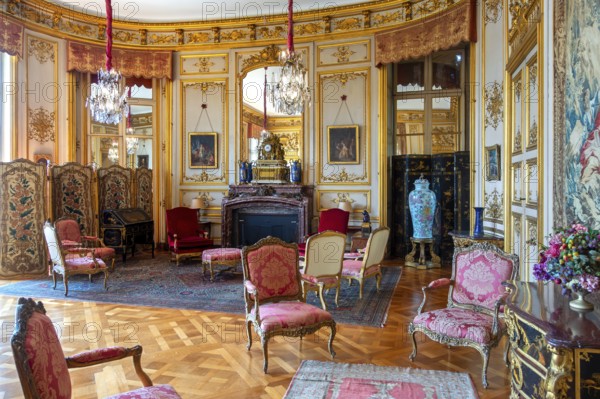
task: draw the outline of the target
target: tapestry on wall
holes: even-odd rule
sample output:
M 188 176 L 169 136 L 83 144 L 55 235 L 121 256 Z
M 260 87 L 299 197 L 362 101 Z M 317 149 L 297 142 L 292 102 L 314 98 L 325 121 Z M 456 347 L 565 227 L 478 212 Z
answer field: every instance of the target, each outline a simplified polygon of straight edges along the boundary
M 152 215 L 153 213 L 153 204 L 152 197 L 153 199 L 152 186 L 152 170 L 142 167 L 135 169 L 135 180 L 136 192 L 135 196 L 136 200 L 136 207 L 144 210 L 147 214 Z
M 555 47 L 556 64 L 555 77 L 555 97 L 559 101 L 555 108 L 555 149 L 564 153 L 563 165 L 557 165 L 555 198 L 564 195 L 564 199 L 558 198 L 555 214 L 555 225 L 563 225 L 577 221 L 594 228 L 600 228 L 600 149 L 600 66 L 597 49 L 600 48 L 600 11 L 595 0 L 576 0 L 572 1 L 558 1 L 555 5 L 556 16 Z
M 13 278 L 44 273 L 47 269 L 46 260 L 46 252 L 42 229 L 45 218 L 45 198 L 46 166 L 22 159 L 6 163 L 0 161 L 0 222 L 0 274 L 0 278 Z
M 53 212 L 54 220 L 64 217 L 75 219 L 79 223 L 81 231 L 89 235 L 94 235 L 96 232 L 94 225 L 95 215 L 93 208 L 92 196 L 94 173 L 92 166 L 86 166 L 76 163 L 67 163 L 61 166 L 53 166 L 51 170 L 52 182 L 52 188 Z

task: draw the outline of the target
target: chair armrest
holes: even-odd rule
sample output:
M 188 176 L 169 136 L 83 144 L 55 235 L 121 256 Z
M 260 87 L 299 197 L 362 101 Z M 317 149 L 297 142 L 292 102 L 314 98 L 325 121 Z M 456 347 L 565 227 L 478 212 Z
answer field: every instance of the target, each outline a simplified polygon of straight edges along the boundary
M 141 364 L 142 346 L 138 345 L 130 348 L 120 347 L 111 347 L 87 351 L 65 358 L 68 368 L 77 368 L 90 366 L 105 363 L 110 361 L 119 360 L 128 357 L 133 357 L 134 368 L 144 387 L 153 386 L 151 379 L 142 369 Z
M 258 290 L 254 284 L 249 280 L 245 280 L 244 282 L 244 286 L 249 294 L 256 295 L 258 292 Z
M 429 283 L 429 285 L 422 287 L 423 296 L 423 300 L 419 306 L 417 315 L 420 315 L 425 304 L 427 299 L 427 291 L 430 290 L 449 286 L 454 284 L 454 280 L 446 278 L 440 278 L 442 279 L 437 279 Z
M 204 238 L 209 238 L 209 233 L 207 231 L 203 230 L 197 230 L 198 235 Z
M 254 308 L 255 312 L 255 318 L 258 323 L 260 323 L 259 304 L 258 294 L 258 290 L 256 286 L 249 280 L 244 280 L 245 295 L 249 295 L 253 295 Z M 250 311 L 248 304 L 248 297 L 246 296 L 246 312 L 249 313 Z
M 508 292 L 506 292 L 495 302 L 494 307 L 493 319 L 492 328 L 492 332 L 493 336 L 497 335 L 498 333 L 499 326 L 500 308 L 504 308 L 504 306 L 506 303 L 506 298 L 511 294 Z M 504 309 L 502 309 L 502 314 L 504 311 Z

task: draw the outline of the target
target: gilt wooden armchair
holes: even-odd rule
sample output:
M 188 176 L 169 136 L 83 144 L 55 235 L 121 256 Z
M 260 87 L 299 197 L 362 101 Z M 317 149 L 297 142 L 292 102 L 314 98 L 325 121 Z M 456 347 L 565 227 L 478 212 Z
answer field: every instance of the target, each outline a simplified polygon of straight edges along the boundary
M 338 305 L 342 265 L 346 240 L 346 235 L 332 231 L 325 231 L 309 237 L 306 247 L 306 252 L 304 262 L 304 268 L 301 275 L 303 293 L 305 302 L 309 291 L 314 291 L 318 293 L 323 309 L 327 311 L 327 307 L 324 297 L 324 291 L 331 289 L 336 289 L 335 303 Z
M 354 279 L 359 282 L 359 298 L 362 299 L 363 295 L 363 291 L 364 281 L 369 278 L 375 277 L 378 291 L 380 290 L 380 286 L 382 274 L 380 265 L 385 255 L 385 251 L 390 232 L 389 227 L 379 227 L 372 232 L 369 237 L 364 252 L 361 259 L 347 259 L 343 261 L 342 273 L 342 277 L 348 280 L 350 285 Z
M 63 217 L 58 219 L 54 222 L 54 226 L 63 248 L 70 252 L 76 253 L 81 252 L 82 248 L 93 252 L 94 256 L 103 260 L 111 271 L 114 270 L 115 254 L 115 248 L 106 247 L 103 242 L 99 237 L 82 234 L 79 224 L 74 218 Z
M 208 233 L 198 227 L 197 210 L 185 207 L 177 207 L 166 211 L 166 219 L 167 237 L 172 260 L 176 261 L 179 266 L 179 260 L 186 257 L 200 257 L 203 251 L 213 247 L 213 240 L 208 237 Z
M 26 399 L 70 399 L 72 395 L 72 387 L 68 369 L 78 368 L 100 364 L 122 359 L 128 357 L 132 357 L 136 373 L 144 387 L 125 393 L 111 396 L 112 399 L 142 399 L 146 398 L 167 399 L 181 398 L 170 385 L 161 385 L 153 386 L 151 379 L 143 370 L 141 366 L 142 347 L 138 345 L 130 348 L 116 346 L 112 347 L 91 350 L 65 358 L 59 338 L 51 320 L 46 314 L 43 304 L 32 299 L 19 298 L 16 314 L 16 326 L 11 339 L 11 345 L 18 376 Z
M 96 257 L 93 251 L 89 248 L 69 249 L 64 249 L 53 225 L 48 220 L 44 225 L 44 235 L 47 246 L 48 252 L 52 265 L 51 271 L 55 290 L 57 283 L 57 275 L 62 275 L 65 289 L 65 296 L 68 296 L 68 281 L 70 276 L 80 274 L 87 274 L 91 282 L 92 275 L 99 273 L 104 273 L 104 288 L 107 289 L 107 282 L 109 274 L 109 269 L 103 260 Z
M 242 251 L 246 321 L 248 340 L 247 349 L 250 350 L 252 343 L 251 324 L 261 340 L 264 360 L 263 369 L 266 374 L 268 367 L 268 342 L 271 337 L 278 335 L 282 336 L 301 337 L 307 334 L 313 333 L 324 327 L 329 327 L 331 331 L 328 346 L 332 359 L 335 355 L 332 346 L 336 330 L 336 324 L 329 312 L 312 305 L 304 303 L 300 283 L 299 262 L 297 244 L 288 244 L 278 238 L 267 237 L 250 246 L 244 247 Z
M 422 288 L 424 296 L 422 302 L 418 308 L 417 315 L 409 325 L 408 330 L 412 337 L 413 349 L 410 359 L 414 359 L 417 353 L 416 332 L 420 331 L 432 340 L 451 346 L 465 346 L 474 348 L 479 351 L 483 358 L 482 375 L 482 386 L 487 389 L 487 368 L 490 350 L 497 345 L 505 330 L 501 308 L 508 293 L 501 282 L 514 279 L 518 274 L 518 257 L 504 252 L 494 245 L 487 243 L 478 243 L 466 248 L 457 248 L 453 257 L 451 279 L 445 278 L 435 280 Z M 448 303 L 446 308 L 422 312 L 429 291 L 449 286 Z

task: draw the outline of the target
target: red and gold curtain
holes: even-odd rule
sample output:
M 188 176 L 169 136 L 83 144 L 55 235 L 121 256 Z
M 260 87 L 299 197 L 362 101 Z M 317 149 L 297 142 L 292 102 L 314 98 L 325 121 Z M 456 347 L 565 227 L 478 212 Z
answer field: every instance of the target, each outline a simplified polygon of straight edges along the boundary
M 463 42 L 476 42 L 476 3 L 472 0 L 465 0 L 461 3 L 455 5 L 444 11 L 406 25 L 395 30 L 376 34 L 375 39 L 376 44 L 375 53 L 376 65 L 398 62 L 413 58 L 421 58 L 434 52 L 451 48 L 456 46 Z
M 150 78 L 172 78 L 172 51 L 140 50 L 136 50 L 112 48 L 113 62 L 113 67 L 123 75 L 129 77 Z M 70 71 L 76 71 L 93 73 L 97 73 L 100 68 L 105 68 L 106 58 L 105 47 L 96 46 L 77 42 L 68 41 L 67 68 Z
M 24 29 L 21 24 L 12 20 L 4 15 L 0 20 L 0 52 L 4 52 L 14 56 L 15 55 L 21 57 L 23 53 L 23 43 Z

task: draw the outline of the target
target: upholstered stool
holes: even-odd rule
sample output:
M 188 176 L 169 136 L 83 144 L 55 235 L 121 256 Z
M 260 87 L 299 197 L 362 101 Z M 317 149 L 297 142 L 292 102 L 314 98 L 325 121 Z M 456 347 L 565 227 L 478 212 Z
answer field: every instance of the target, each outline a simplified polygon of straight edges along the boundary
M 210 272 L 210 280 L 213 281 L 214 279 L 213 264 L 221 266 L 226 266 L 227 269 L 235 268 L 241 261 L 241 249 L 235 248 L 215 248 L 213 249 L 208 249 L 203 251 L 202 256 L 203 273 L 205 273 L 207 266 Z

